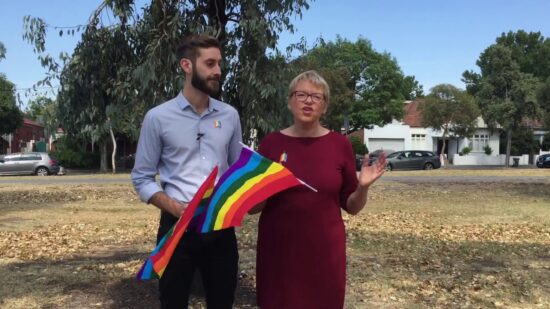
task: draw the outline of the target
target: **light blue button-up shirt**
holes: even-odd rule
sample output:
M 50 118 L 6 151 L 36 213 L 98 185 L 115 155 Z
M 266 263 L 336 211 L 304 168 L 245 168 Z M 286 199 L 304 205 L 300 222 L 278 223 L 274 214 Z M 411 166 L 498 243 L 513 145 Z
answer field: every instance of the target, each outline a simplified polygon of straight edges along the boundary
M 237 111 L 232 106 L 217 100 L 210 98 L 209 107 L 199 116 L 180 91 L 177 97 L 151 109 L 145 116 L 142 126 L 138 143 L 134 167 L 131 174 L 133 184 L 142 201 L 148 202 L 153 195 L 162 190 L 173 199 L 183 202 L 189 202 L 200 186 L 215 166 L 219 167 L 218 177 L 233 163 L 237 160 L 241 150 L 242 135 L 240 121 Z M 160 186 L 155 180 L 157 171 L 160 175 Z

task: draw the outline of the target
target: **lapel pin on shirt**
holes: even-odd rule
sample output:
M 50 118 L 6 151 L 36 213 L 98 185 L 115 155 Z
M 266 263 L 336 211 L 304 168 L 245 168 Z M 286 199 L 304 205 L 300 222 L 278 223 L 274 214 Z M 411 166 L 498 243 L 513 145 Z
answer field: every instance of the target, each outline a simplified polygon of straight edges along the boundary
M 215 120 L 214 123 L 214 127 L 217 128 L 221 128 L 221 121 L 217 120 Z
M 287 156 L 288 158 L 286 151 L 283 151 L 283 153 L 281 153 L 279 161 L 279 163 L 282 163 L 287 161 Z

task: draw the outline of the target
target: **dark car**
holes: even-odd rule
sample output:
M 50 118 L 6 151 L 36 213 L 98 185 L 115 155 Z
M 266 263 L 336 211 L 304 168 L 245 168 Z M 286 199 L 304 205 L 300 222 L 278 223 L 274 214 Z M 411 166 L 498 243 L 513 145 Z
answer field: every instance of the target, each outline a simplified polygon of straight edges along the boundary
M 391 153 L 395 151 L 391 150 L 379 149 L 369 153 L 369 158 L 368 165 L 370 165 L 375 161 L 379 158 L 378 157 L 381 153 L 385 153 L 387 158 L 387 156 Z M 363 163 L 364 155 L 356 155 L 355 160 L 356 166 L 356 170 L 360 172 Z
M 537 167 L 541 168 L 550 167 L 550 154 L 544 154 L 539 156 L 536 163 Z
M 399 151 L 391 153 L 387 158 L 388 163 L 387 164 L 386 169 L 390 171 L 397 169 L 422 169 L 427 170 L 436 169 L 441 167 L 441 163 L 439 157 L 434 153 L 429 151 L 411 150 L 407 150 L 403 151 Z
M 380 155 L 380 154 L 384 153 L 387 158 L 390 154 L 395 152 L 394 150 L 384 149 L 378 149 L 370 153 L 369 154 L 369 161 L 368 165 L 372 165 L 373 162 L 377 160 Z
M 43 176 L 54 174 L 64 174 L 64 169 L 60 165 L 56 159 L 49 154 L 44 152 L 31 152 L 29 153 L 18 153 L 8 154 L 0 157 L 0 175 L 31 175 L 33 174 Z

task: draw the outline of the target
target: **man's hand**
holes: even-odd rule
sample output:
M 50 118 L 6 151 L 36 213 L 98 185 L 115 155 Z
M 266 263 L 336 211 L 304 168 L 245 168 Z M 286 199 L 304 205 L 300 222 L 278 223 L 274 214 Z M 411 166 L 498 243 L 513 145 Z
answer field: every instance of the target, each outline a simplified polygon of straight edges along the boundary
M 177 218 L 181 217 L 185 209 L 187 208 L 188 204 L 179 202 L 175 200 L 170 197 L 165 193 L 161 191 L 154 194 L 149 201 L 149 202 L 157 207 L 162 210 L 169 213 Z
M 176 202 L 178 201 L 173 200 L 172 206 L 172 210 L 169 213 L 178 218 L 181 217 L 181 216 L 187 207 L 189 205 L 185 203 Z

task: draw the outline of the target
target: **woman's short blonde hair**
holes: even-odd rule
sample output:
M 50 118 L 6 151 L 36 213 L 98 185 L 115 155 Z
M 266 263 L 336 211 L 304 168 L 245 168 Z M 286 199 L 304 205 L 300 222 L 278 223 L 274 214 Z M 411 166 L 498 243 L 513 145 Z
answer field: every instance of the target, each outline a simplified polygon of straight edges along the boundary
M 292 96 L 298 83 L 302 81 L 308 81 L 314 85 L 322 88 L 323 90 L 324 101 L 328 105 L 330 101 L 330 91 L 329 86 L 325 79 L 314 70 L 310 70 L 302 73 L 296 76 L 291 82 L 289 86 L 289 95 L 288 93 L 289 98 Z

